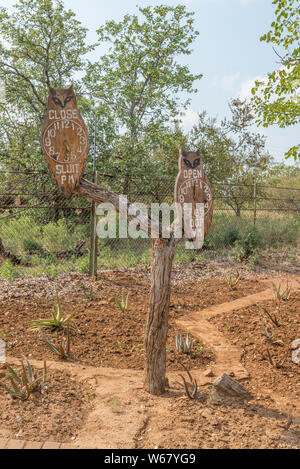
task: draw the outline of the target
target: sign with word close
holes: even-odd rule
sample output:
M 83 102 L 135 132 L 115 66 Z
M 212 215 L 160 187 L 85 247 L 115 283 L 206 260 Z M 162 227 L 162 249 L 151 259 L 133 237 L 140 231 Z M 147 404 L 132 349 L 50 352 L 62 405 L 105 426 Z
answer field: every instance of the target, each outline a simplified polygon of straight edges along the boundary
M 84 170 L 88 155 L 88 134 L 86 126 L 77 108 L 77 100 L 72 86 L 67 89 L 57 89 L 49 88 L 47 113 L 44 119 L 42 128 L 41 143 L 42 149 L 49 172 L 66 197 L 70 197 L 75 188 L 78 184 Z
M 199 249 L 202 247 L 209 230 L 212 218 L 213 210 L 213 199 L 210 185 L 203 168 L 203 161 L 198 150 L 195 152 L 186 152 L 181 149 L 179 159 L 179 172 L 176 180 L 174 197 L 178 216 L 182 221 L 184 233 L 187 238 L 191 243 L 190 248 Z

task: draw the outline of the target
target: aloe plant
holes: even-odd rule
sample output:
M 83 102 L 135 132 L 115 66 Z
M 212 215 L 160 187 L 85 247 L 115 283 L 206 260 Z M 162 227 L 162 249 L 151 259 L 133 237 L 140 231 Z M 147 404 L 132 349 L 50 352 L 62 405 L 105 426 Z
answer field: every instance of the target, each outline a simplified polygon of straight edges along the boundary
M 57 299 L 57 312 L 52 312 L 52 317 L 50 318 L 45 319 L 33 320 L 30 325 L 30 328 L 34 330 L 43 329 L 50 329 L 54 331 L 64 328 L 69 322 L 72 317 L 76 314 L 75 312 L 71 314 L 65 318 L 63 318 L 63 315 L 60 300 L 58 293 L 56 293 Z
M 225 273 L 225 278 L 228 285 L 231 289 L 234 289 L 237 285 L 239 283 L 240 277 L 240 273 L 239 271 L 235 272 L 236 273 L 230 272 L 227 276 Z
M 194 379 L 189 371 L 183 363 L 181 363 L 178 359 L 179 364 L 184 368 L 187 373 L 190 380 L 190 381 L 191 382 L 187 383 L 184 377 L 180 374 L 179 376 L 182 378 L 185 390 L 187 395 L 189 399 L 196 399 L 197 397 L 198 389 L 198 385 L 196 379 Z
M 70 331 L 69 322 L 67 325 L 67 338 L 63 337 L 59 343 L 55 345 L 48 339 L 44 335 L 44 340 L 50 349 L 54 354 L 58 355 L 60 359 L 66 359 L 70 354 Z
M 193 342 L 192 337 L 189 333 L 187 334 L 185 340 L 178 332 L 176 335 L 176 348 L 178 352 L 186 354 L 190 354 L 193 346 Z
M 35 377 L 32 367 L 27 359 L 24 357 L 26 364 L 26 368 L 23 359 L 21 362 L 21 366 L 22 370 L 19 376 L 14 369 L 7 365 L 8 372 L 9 372 L 7 376 L 11 382 L 12 388 L 10 388 L 4 384 L 0 382 L 0 386 L 4 388 L 14 399 L 27 400 L 33 392 L 37 391 L 40 387 L 46 380 L 46 361 L 44 361 L 44 365 L 43 372 L 41 376 Z
M 127 295 L 125 299 L 124 291 L 122 291 L 122 297 L 121 301 L 116 298 L 115 297 L 115 302 L 119 309 L 124 313 L 127 309 L 128 305 L 128 301 L 129 293 Z
M 274 291 L 274 295 L 276 300 L 280 302 L 282 300 L 289 300 L 291 293 L 291 287 L 288 282 L 287 282 L 285 290 L 281 291 L 282 284 L 280 283 L 278 286 L 278 287 L 272 282 L 273 287 Z

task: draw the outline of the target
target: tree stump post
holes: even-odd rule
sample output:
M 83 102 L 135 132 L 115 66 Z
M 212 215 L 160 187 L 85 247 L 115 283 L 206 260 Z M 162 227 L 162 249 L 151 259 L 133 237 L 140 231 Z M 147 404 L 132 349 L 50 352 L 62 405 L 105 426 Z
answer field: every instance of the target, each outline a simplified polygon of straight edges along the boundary
M 146 326 L 144 343 L 145 347 L 145 388 L 150 394 L 158 395 L 165 392 L 166 354 L 166 343 L 168 327 L 168 318 L 170 297 L 171 285 L 171 276 L 173 260 L 177 244 L 176 240 L 172 237 L 171 239 L 152 239 L 152 246 L 151 275 L 151 287 L 147 322 Z

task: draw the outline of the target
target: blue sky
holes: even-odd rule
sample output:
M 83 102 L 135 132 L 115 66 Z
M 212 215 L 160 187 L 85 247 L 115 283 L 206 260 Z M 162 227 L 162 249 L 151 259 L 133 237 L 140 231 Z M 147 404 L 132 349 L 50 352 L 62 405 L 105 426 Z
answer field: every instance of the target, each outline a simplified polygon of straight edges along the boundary
M 96 29 L 108 19 L 120 20 L 127 13 L 137 13 L 136 5 L 141 6 L 164 4 L 170 5 L 185 4 L 189 10 L 195 12 L 195 27 L 200 33 L 193 45 L 193 53 L 189 56 L 183 57 L 181 61 L 189 65 L 191 70 L 195 73 L 203 73 L 203 78 L 197 84 L 198 93 L 192 96 L 192 102 L 184 120 L 185 127 L 189 128 L 197 118 L 197 112 L 207 111 L 210 116 L 221 119 L 228 114 L 228 99 L 239 96 L 243 98 L 248 96 L 254 79 L 265 77 L 267 73 L 279 67 L 278 60 L 270 44 L 259 41 L 260 36 L 270 29 L 270 25 L 274 18 L 274 7 L 271 0 L 144 0 L 63 0 L 66 6 L 76 12 L 77 16 L 89 30 L 88 39 L 91 43 L 97 40 Z M 267 148 L 277 161 L 282 161 L 284 154 L 291 146 L 299 143 L 299 130 L 298 126 L 282 129 L 274 126 L 267 129 L 259 127 L 258 131 L 267 136 Z M 10 7 L 17 2 L 14 0 L 0 0 L 0 5 Z M 91 59 L 96 60 L 104 49 L 101 47 L 91 54 Z M 289 160 L 290 165 L 294 162 Z

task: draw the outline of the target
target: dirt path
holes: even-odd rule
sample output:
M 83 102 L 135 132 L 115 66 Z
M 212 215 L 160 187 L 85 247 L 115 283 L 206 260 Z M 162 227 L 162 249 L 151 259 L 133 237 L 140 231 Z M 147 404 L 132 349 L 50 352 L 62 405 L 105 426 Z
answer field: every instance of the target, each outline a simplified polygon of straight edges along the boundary
M 215 316 L 244 308 L 248 306 L 274 298 L 274 286 L 264 291 L 229 302 L 207 308 L 198 312 L 190 314 L 176 321 L 178 326 L 188 331 L 194 336 L 203 340 L 216 354 L 216 363 L 210 367 L 215 376 L 225 373 L 234 373 L 235 377 L 240 380 L 247 378 L 249 374 L 240 361 L 243 351 L 237 347 L 233 345 L 218 331 L 214 325 L 209 322 L 211 318 Z M 289 281 L 292 291 L 300 287 L 300 277 L 290 277 Z M 277 278 L 267 281 L 271 286 L 273 282 L 277 287 L 283 280 Z M 200 379 L 201 385 L 208 381 L 202 376 Z
M 93 387 L 95 394 L 94 407 L 83 427 L 79 430 L 73 445 L 78 448 L 101 448 L 106 449 L 179 447 L 182 441 L 183 448 L 192 447 L 240 447 L 274 447 L 286 447 L 300 444 L 297 435 L 286 426 L 290 415 L 284 399 L 268 390 L 259 390 L 270 399 L 270 404 L 264 402 L 241 405 L 235 402 L 223 403 L 224 409 L 215 411 L 210 404 L 198 405 L 201 401 L 189 401 L 182 389 L 177 386 L 178 372 L 168 372 L 170 387 L 164 397 L 149 396 L 143 389 L 143 372 L 138 370 L 120 370 L 113 368 L 96 368 L 65 362 L 48 362 L 52 370 L 66 370 L 80 381 L 85 382 Z M 242 350 L 231 344 L 209 320 L 216 315 L 243 308 L 275 297 L 273 287 L 262 292 L 193 313 L 178 320 L 178 325 L 203 341 L 215 351 L 216 363 L 210 366 L 214 376 L 204 376 L 203 370 L 193 370 L 193 374 L 201 387 L 214 382 L 217 376 L 225 372 L 233 373 L 238 380 L 248 378 L 248 372 L 240 362 Z M 300 402 L 294 404 L 294 423 L 300 423 Z M 289 278 L 292 289 L 299 289 L 300 277 Z M 195 420 L 197 414 L 198 429 L 196 433 L 200 440 L 196 440 L 191 428 Z M 270 279 L 269 284 L 273 280 L 277 285 L 283 279 Z M 10 359 L 9 364 L 16 364 L 20 360 Z M 42 363 L 32 360 L 33 364 L 41 367 Z M 226 429 L 226 425 L 231 425 L 235 432 Z M 180 416 L 178 423 L 178 412 Z

